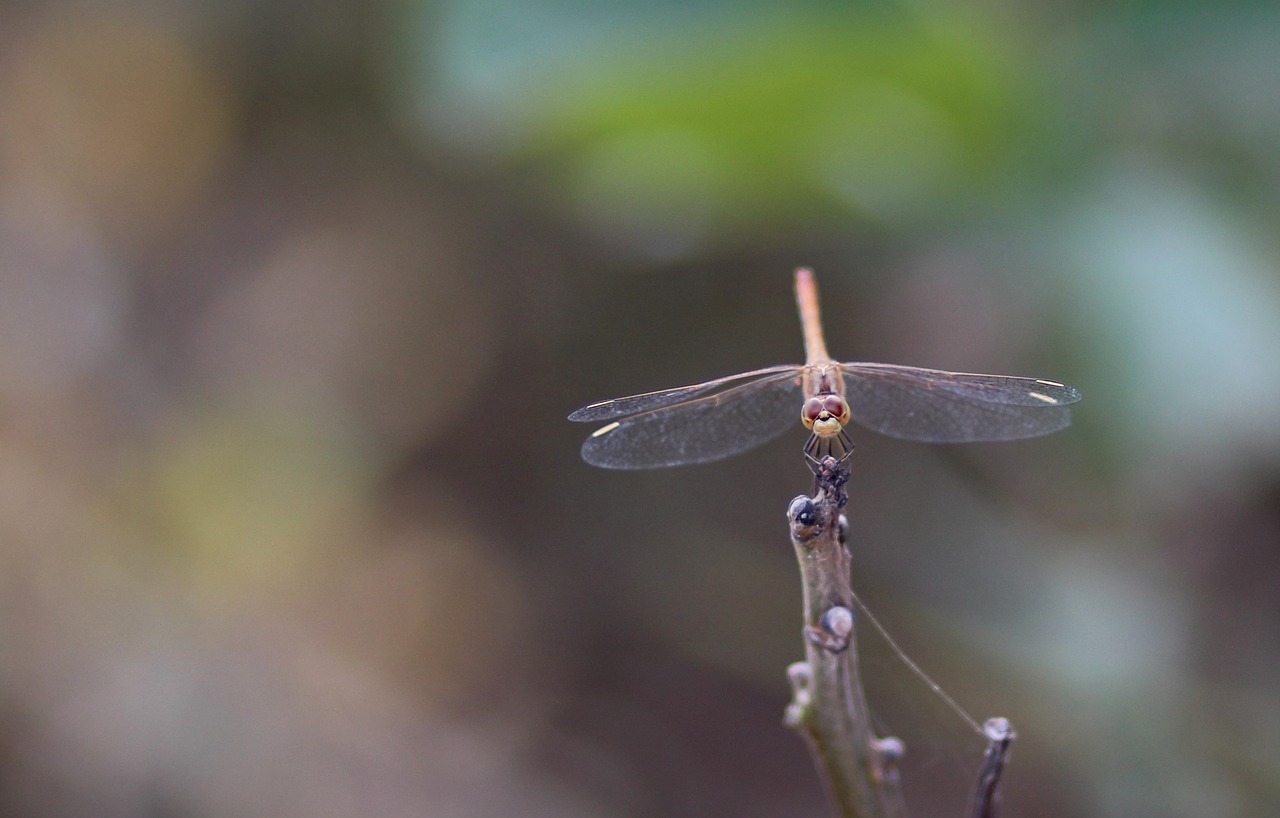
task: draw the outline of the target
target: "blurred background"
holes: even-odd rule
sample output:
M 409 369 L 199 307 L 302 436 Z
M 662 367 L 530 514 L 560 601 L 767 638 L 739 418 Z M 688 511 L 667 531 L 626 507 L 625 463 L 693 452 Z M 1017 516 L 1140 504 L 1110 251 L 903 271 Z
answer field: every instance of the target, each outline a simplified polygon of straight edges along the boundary
M 781 725 L 788 663 L 802 657 L 799 583 L 783 512 L 812 482 L 800 455 L 803 430 L 729 462 L 627 474 L 586 467 L 577 450 L 589 430 L 563 419 L 577 405 L 802 359 L 790 274 L 798 264 L 816 268 L 835 357 L 1036 376 L 1071 382 L 1086 396 L 1067 432 L 1025 443 L 930 448 L 858 432 L 850 517 L 857 589 L 910 655 L 978 718 L 1007 715 L 1019 731 L 1004 795 L 1007 816 L 1275 816 L 1280 806 L 1280 7 L 1266 3 L 756 2 L 230 0 L 218 3 L 0 3 L 0 814 L 28 816 L 816 816 L 826 807 L 803 742 Z M 864 633 L 871 701 L 888 733 L 910 729 L 907 798 L 916 816 L 962 815 L 966 792 L 942 773 L 981 755 L 982 744 Z

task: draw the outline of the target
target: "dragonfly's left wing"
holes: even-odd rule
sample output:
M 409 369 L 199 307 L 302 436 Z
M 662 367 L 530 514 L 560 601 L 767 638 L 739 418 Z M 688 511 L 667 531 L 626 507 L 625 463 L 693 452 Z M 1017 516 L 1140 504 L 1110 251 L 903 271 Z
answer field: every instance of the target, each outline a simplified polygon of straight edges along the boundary
M 569 415 L 568 420 L 580 422 L 595 422 L 622 417 L 690 401 L 702 395 L 731 387 L 745 382 L 785 373 L 795 373 L 801 368 L 795 365 L 778 365 L 716 379 L 699 384 L 673 388 L 603 401 L 580 408 Z
M 595 431 L 582 446 L 582 456 L 589 464 L 614 469 L 646 469 L 714 461 L 753 448 L 782 434 L 788 428 L 799 425 L 802 388 L 794 367 L 784 367 L 768 376 L 712 394 L 642 412 L 608 424 Z
M 1047 380 L 1009 376 L 965 373 L 872 363 L 841 363 L 852 418 L 870 429 L 892 437 L 934 443 L 1003 441 L 1037 437 L 1057 431 L 1071 424 L 1069 405 L 1081 399 L 1075 388 Z

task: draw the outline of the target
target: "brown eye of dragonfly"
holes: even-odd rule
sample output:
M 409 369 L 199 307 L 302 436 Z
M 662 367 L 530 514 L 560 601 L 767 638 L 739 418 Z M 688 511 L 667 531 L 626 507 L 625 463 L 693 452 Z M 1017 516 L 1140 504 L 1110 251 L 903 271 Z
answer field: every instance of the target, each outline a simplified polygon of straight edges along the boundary
M 824 410 L 841 422 L 842 425 L 848 421 L 849 409 L 848 405 L 844 399 L 838 395 L 827 395 L 822 398 L 822 406 Z
M 822 399 L 815 397 L 806 400 L 803 405 L 802 410 L 802 420 L 807 428 L 812 428 L 813 423 L 818 420 L 825 410 Z

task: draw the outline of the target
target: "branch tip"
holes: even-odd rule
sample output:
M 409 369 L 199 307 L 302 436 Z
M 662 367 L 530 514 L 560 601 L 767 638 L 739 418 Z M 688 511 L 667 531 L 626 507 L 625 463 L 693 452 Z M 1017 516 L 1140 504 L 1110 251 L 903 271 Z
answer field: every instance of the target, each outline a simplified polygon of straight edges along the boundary
M 1006 745 L 1018 736 L 1007 718 L 1001 717 L 994 717 L 987 720 L 983 726 L 983 732 L 992 743 L 1001 743 Z
M 983 731 L 989 741 L 982 766 L 979 771 L 978 777 L 973 796 L 971 814 L 972 818 L 997 818 L 999 813 L 1000 797 L 999 783 L 1003 771 L 1008 761 L 1011 744 L 1016 737 L 1016 733 L 1008 720 L 1002 717 L 987 719 L 983 726 Z
M 837 508 L 842 508 L 847 504 L 848 498 L 844 488 L 850 477 L 850 469 L 846 462 L 835 457 L 829 455 L 822 458 L 814 469 L 815 483 L 819 498 L 827 497 L 833 499 Z

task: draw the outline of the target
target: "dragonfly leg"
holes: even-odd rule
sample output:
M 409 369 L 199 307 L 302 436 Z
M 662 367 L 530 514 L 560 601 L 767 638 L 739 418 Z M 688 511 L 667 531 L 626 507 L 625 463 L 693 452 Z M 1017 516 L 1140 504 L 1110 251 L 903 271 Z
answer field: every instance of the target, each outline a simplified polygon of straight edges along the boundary
M 845 430 L 841 429 L 838 435 L 825 437 L 811 434 L 804 448 L 805 457 L 811 469 L 817 474 L 821 466 L 821 461 L 826 457 L 833 457 L 842 463 L 849 458 L 855 447 L 854 442 Z
M 842 428 L 839 433 L 838 438 L 843 450 L 843 454 L 839 456 L 839 460 L 842 462 L 848 459 L 853 452 L 855 445 L 848 433 Z
M 847 433 L 842 429 L 837 436 L 822 437 L 812 433 L 804 448 L 804 453 L 812 471 L 817 471 L 825 457 L 834 457 L 840 462 L 847 460 L 854 450 L 854 443 Z
M 820 452 L 822 439 L 817 434 L 811 434 L 803 449 L 805 457 L 811 469 L 816 475 L 820 467 L 822 455 L 821 450 Z

